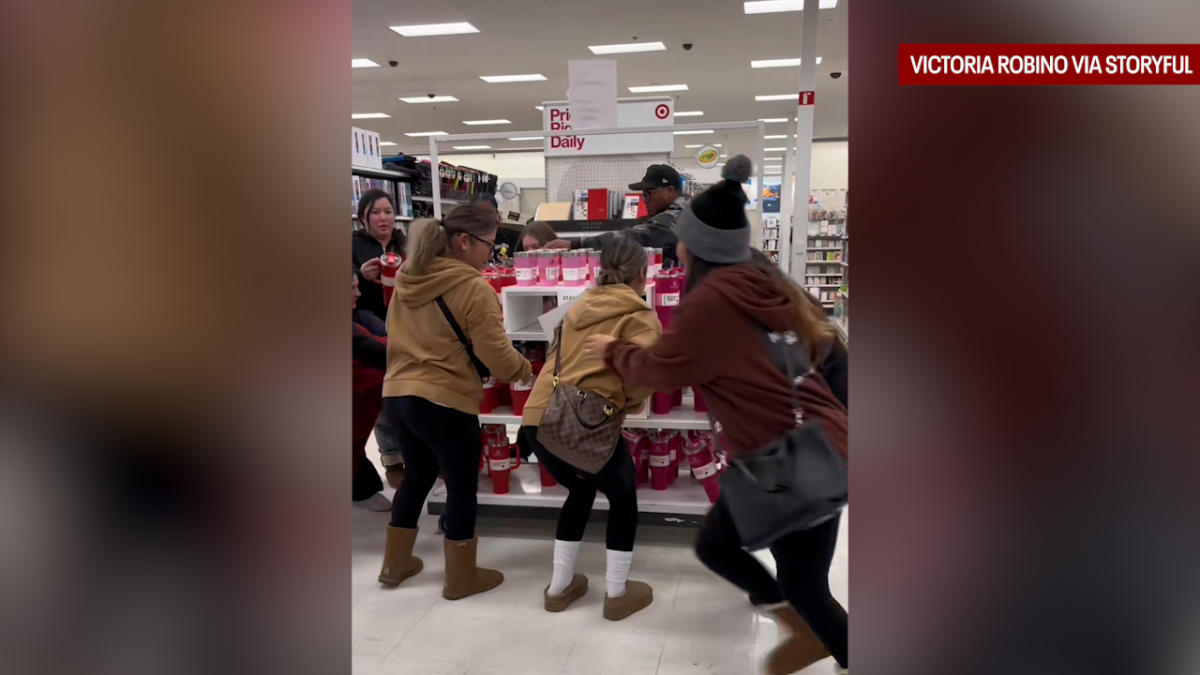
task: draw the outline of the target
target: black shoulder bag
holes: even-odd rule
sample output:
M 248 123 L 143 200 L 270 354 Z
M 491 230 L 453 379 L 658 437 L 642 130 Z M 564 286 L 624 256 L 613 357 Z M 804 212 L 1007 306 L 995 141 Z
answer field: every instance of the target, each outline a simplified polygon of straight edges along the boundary
M 799 355 L 804 349 L 795 333 L 768 333 L 767 346 L 776 365 L 781 361 L 790 385 L 793 409 L 797 417 L 797 426 L 751 455 L 730 459 L 730 467 L 720 475 L 720 490 L 744 547 L 753 550 L 764 548 L 785 535 L 812 528 L 834 517 L 848 501 L 848 474 L 846 461 L 833 446 L 816 420 L 801 423 L 796 384 L 805 377 L 820 376 L 816 370 L 808 366 L 803 375 L 796 376 L 794 361 L 798 358 L 805 364 L 808 358 Z
M 481 380 L 485 379 L 491 375 L 490 371 L 485 364 L 480 361 L 476 355 L 471 344 L 460 326 L 450 311 L 442 297 L 438 296 L 435 301 L 456 335 L 458 340 L 465 346 L 468 357 L 471 363 L 477 372 Z

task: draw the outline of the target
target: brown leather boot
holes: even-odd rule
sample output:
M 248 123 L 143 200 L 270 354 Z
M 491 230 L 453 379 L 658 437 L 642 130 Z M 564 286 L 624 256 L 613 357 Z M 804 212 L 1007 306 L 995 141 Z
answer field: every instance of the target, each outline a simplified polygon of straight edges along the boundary
M 391 586 L 397 586 L 406 579 L 415 575 L 423 569 L 423 561 L 419 558 L 411 555 L 419 528 L 407 529 L 388 525 L 387 530 L 387 537 L 382 568 L 378 578 L 380 583 Z
M 650 605 L 653 599 L 652 588 L 644 582 L 630 580 L 626 582 L 626 593 L 620 597 L 614 598 L 610 597 L 606 594 L 603 607 L 603 615 L 606 620 L 619 621 Z
M 792 607 L 788 606 L 774 611 L 780 630 L 790 632 L 790 636 L 768 655 L 766 669 L 767 675 L 786 675 L 800 670 L 830 655 L 829 651 L 812 632 L 809 626 Z
M 443 597 L 449 600 L 455 600 L 493 589 L 503 581 L 503 574 L 499 571 L 476 566 L 476 559 L 478 536 L 469 540 L 457 541 L 444 539 L 445 563 L 445 578 Z

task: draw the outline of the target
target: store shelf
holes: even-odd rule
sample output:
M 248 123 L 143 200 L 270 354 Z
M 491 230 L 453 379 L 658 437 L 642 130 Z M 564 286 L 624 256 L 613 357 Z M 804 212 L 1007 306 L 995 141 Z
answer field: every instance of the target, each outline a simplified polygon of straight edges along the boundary
M 845 276 L 841 273 L 826 273 L 824 274 L 805 274 L 804 277 L 820 277 L 825 278 L 836 277 L 840 277 Z
M 835 248 L 827 247 L 811 247 L 805 250 L 812 251 L 834 251 L 838 252 L 842 251 L 842 247 L 833 247 Z
M 840 336 L 844 342 L 848 343 L 848 328 L 842 320 L 838 319 L 832 319 L 831 321 Z
M 400 180 L 409 178 L 416 174 L 415 170 L 399 172 L 391 170 L 376 169 L 368 167 L 352 166 L 351 168 L 352 174 L 362 175 L 370 177 L 382 178 L 396 180 Z
M 845 236 L 840 234 L 808 234 L 807 237 L 815 239 L 831 239 L 840 240 L 845 238 Z
M 451 204 L 460 205 L 469 203 L 469 200 L 463 199 L 458 199 L 442 197 L 440 200 L 443 204 Z M 411 198 L 414 202 L 433 203 L 433 199 L 431 197 L 419 196 L 412 196 Z
M 480 473 L 477 497 L 480 515 L 551 517 L 556 516 L 568 493 L 561 485 L 546 488 L 541 486 L 539 466 L 524 463 L 511 472 L 509 479 L 509 494 L 493 494 L 490 480 L 485 471 Z M 703 487 L 688 475 L 685 461 L 676 482 L 666 490 L 653 490 L 646 486 L 637 490 L 639 518 L 641 523 L 698 526 L 711 507 Z M 428 495 L 428 512 L 437 515 L 444 513 L 446 500 L 446 488 L 440 478 Z M 610 505 L 603 493 L 598 493 L 592 509 L 606 516 Z
M 538 341 L 547 342 L 546 337 L 542 330 L 539 321 L 534 323 L 519 330 L 506 333 L 507 337 L 511 340 L 518 341 Z
M 834 260 L 807 260 L 806 263 L 808 265 L 836 265 L 840 263 L 840 261 Z
M 637 418 L 627 417 L 623 425 L 624 428 L 637 429 L 669 429 L 692 430 L 706 430 L 710 429 L 709 421 L 706 413 L 694 411 L 690 398 L 685 398 L 684 404 L 665 415 L 657 415 L 651 412 L 646 418 Z M 502 406 L 492 413 L 479 415 L 480 424 L 521 424 L 521 416 L 514 415 L 510 407 Z
M 841 262 L 840 264 L 844 267 L 848 268 L 849 267 L 849 263 L 847 262 Z
M 836 305 L 832 302 L 828 302 L 824 301 L 820 304 L 824 307 L 828 308 L 832 308 Z
M 834 284 L 816 285 L 806 284 L 806 287 L 811 289 L 812 288 L 828 289 L 833 288 L 840 288 L 842 284 Z

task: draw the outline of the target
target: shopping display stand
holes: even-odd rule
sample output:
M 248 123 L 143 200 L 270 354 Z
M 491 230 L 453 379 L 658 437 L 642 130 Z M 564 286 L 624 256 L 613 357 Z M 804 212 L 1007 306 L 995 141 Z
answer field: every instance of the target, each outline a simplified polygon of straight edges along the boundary
M 481 472 L 478 499 L 480 516 L 555 518 L 568 493 L 560 486 L 542 487 L 536 459 L 532 458 L 511 472 L 509 493 L 493 495 L 486 472 Z M 711 506 L 703 487 L 691 478 L 686 462 L 680 462 L 680 477 L 664 490 L 654 490 L 647 486 L 637 490 L 641 522 L 665 525 L 698 526 Z M 507 286 L 501 289 L 500 297 L 506 334 L 514 341 L 547 341 L 537 318 L 544 313 L 543 299 L 555 296 L 560 303 L 586 291 L 586 286 L 536 286 Z M 758 142 L 755 166 L 762 166 L 764 123 L 742 122 L 575 130 L 504 132 L 430 136 L 430 165 L 438 166 L 438 146 L 444 143 L 497 140 L 515 136 L 536 136 L 545 138 L 557 136 L 656 133 L 710 129 L 716 130 L 757 129 Z M 685 396 L 682 404 L 661 415 L 648 412 L 628 416 L 623 426 L 628 429 L 682 430 L 709 430 L 711 426 L 706 412 L 695 412 L 692 396 Z M 560 224 L 559 235 L 593 234 L 623 225 L 630 221 L 567 221 Z M 522 420 L 506 406 L 479 416 L 481 424 L 504 424 L 512 437 Z M 430 493 L 427 501 L 429 514 L 440 515 L 445 513 L 446 489 L 440 480 Z M 606 518 L 608 503 L 603 495 L 598 495 L 594 507 L 597 519 Z M 441 217 L 440 184 L 432 182 L 435 217 Z M 649 284 L 645 294 L 653 307 L 653 286 Z M 603 162 L 607 156 L 587 157 L 589 163 Z M 573 190 L 574 186 L 560 187 L 559 192 Z M 639 176 L 645 167 L 638 165 Z M 629 153 L 641 157 L 647 153 Z M 666 152 L 660 161 L 668 160 Z

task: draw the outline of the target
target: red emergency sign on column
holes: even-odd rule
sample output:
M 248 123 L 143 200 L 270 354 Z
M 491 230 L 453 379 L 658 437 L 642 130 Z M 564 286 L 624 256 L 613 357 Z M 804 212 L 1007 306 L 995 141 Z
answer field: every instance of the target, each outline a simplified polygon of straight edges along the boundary
M 798 105 L 803 106 L 810 106 L 814 105 L 815 97 L 815 91 L 800 91 L 799 96 Z

